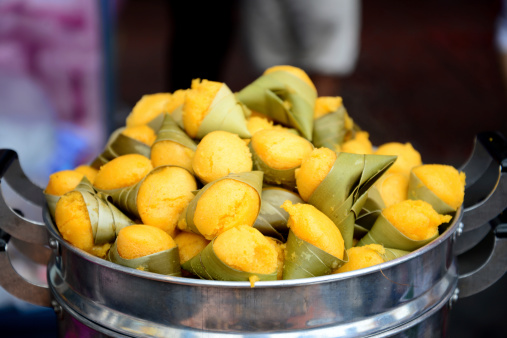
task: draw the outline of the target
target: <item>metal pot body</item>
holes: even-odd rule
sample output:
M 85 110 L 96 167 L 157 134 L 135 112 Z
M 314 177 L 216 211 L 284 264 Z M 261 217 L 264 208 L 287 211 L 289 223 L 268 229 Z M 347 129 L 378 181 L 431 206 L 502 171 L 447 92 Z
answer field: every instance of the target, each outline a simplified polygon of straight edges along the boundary
M 461 211 L 441 236 L 432 243 L 408 255 L 380 265 L 358 271 L 300 280 L 257 282 L 253 288 L 246 282 L 230 282 L 208 281 L 177 277 L 168 277 L 127 268 L 97 258 L 73 247 L 60 238 L 46 209 L 45 220 L 53 241 L 58 241 L 48 267 L 48 283 L 53 297 L 62 307 L 63 312 L 101 334 L 108 336 L 171 337 L 199 337 L 205 332 L 206 337 L 222 336 L 325 337 L 353 337 L 402 335 L 414 330 L 420 335 L 440 333 L 444 336 L 447 308 L 458 281 L 456 262 L 453 252 L 454 234 L 461 215 Z

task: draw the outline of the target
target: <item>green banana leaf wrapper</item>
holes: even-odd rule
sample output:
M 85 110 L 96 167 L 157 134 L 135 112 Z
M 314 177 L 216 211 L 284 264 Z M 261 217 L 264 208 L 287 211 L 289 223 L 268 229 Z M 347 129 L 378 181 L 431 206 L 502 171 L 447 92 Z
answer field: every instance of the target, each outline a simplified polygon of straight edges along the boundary
M 397 258 L 402 257 L 410 253 L 410 251 L 395 249 L 387 248 L 383 248 L 385 249 L 385 253 L 380 255 L 384 260 L 385 262 L 393 260 Z
M 122 131 L 126 128 L 122 127 L 114 131 L 111 135 L 102 153 L 93 160 L 91 164 L 91 167 L 98 169 L 103 165 L 117 157 L 128 154 L 139 154 L 144 156 L 150 158 L 151 147 L 139 141 L 122 134 Z
M 277 280 L 277 270 L 269 274 L 265 274 L 241 271 L 233 268 L 224 263 L 215 253 L 213 249 L 213 245 L 214 241 L 212 241 L 196 256 L 183 264 L 182 263 L 182 268 L 187 271 L 202 279 L 210 280 L 231 281 L 250 281 L 251 276 L 257 276 L 260 281 L 270 281 Z
M 178 246 L 174 247 L 168 250 L 166 250 L 142 257 L 131 259 L 125 259 L 120 256 L 118 252 L 116 242 L 115 242 L 110 249 L 107 258 L 110 261 L 117 264 L 135 269 L 171 276 L 181 276 L 181 268 L 179 259 Z
M 194 151 L 196 150 L 197 146 L 196 144 L 175 121 L 172 115 L 166 113 L 164 116 L 163 122 L 160 128 L 157 133 L 157 137 L 154 144 L 161 141 L 171 141 L 182 145 Z
M 310 197 L 308 202 L 317 208 L 332 220 L 339 229 L 344 239 L 346 249 L 352 247 L 354 231 L 354 224 L 362 209 L 368 197 L 368 191 L 373 184 L 386 172 L 396 159 L 396 156 L 355 154 L 347 153 L 338 153 L 337 158 L 333 166 L 328 174 Z
M 287 226 L 287 222 L 289 218 L 289 214 L 284 209 L 280 207 L 287 199 L 295 203 L 305 203 L 300 196 L 293 192 L 285 189 L 274 187 L 267 187 L 262 190 L 262 200 L 259 214 L 253 226 L 263 234 L 274 238 L 284 242 L 286 241 L 289 229 Z
M 43 195 L 44 194 L 50 215 L 51 215 L 54 221 L 55 218 L 55 213 L 56 205 L 61 196 L 49 194 L 47 194 L 44 189 Z M 83 176 L 83 177 L 79 184 L 73 189 L 76 190 L 80 189 L 78 190 L 88 191 L 91 193 L 95 193 L 93 186 L 86 176 Z
M 197 133 L 196 138 L 201 139 L 210 132 L 220 130 L 238 134 L 242 138 L 250 138 L 251 134 L 248 129 L 246 119 L 251 113 L 249 109 L 239 101 L 226 84 L 224 83 L 219 90 L 209 108 L 207 113 L 200 126 Z
M 237 93 L 237 98 L 246 105 L 250 109 L 263 114 L 271 118 L 275 121 L 286 126 L 295 128 L 302 136 L 311 141 L 313 136 L 314 110 L 317 92 L 301 79 L 286 71 L 277 71 L 272 73 L 263 75 Z
M 363 246 L 369 244 L 378 244 L 382 245 L 386 248 L 402 250 L 411 252 L 429 243 L 439 236 L 438 234 L 425 240 L 414 240 L 409 238 L 402 233 L 381 214 L 371 229 L 355 246 Z
M 346 252 L 344 249 L 344 258 L 343 260 L 328 253 L 314 245 L 303 240 L 298 237 L 290 230 L 286 244 L 284 265 L 282 278 L 285 280 L 293 279 L 306 278 L 328 275 L 348 261 L 348 257 Z
M 262 206 L 262 191 L 263 171 L 250 171 L 252 172 L 236 173 L 231 173 L 224 177 L 218 179 L 207 184 L 201 189 L 197 192 L 195 196 L 190 202 L 187 208 L 183 213 L 181 217 L 185 219 L 186 225 L 186 230 L 197 234 L 202 235 L 197 227 L 194 222 L 194 216 L 197 205 L 200 198 L 206 191 L 208 189 L 215 183 L 225 179 L 233 179 L 247 184 L 254 188 L 257 192 Z
M 326 147 L 334 151 L 336 150 L 336 145 L 340 145 L 344 142 L 345 136 L 349 131 L 345 126 L 345 118 L 348 114 L 344 106 L 342 105 L 335 111 L 324 115 L 314 120 L 313 134 L 312 141 L 315 147 L 319 148 L 322 147 Z
M 433 208 L 437 213 L 445 215 L 448 214 L 453 214 L 457 211 L 450 206 L 428 188 L 424 184 L 412 171 L 409 178 L 408 193 L 408 199 L 417 200 L 422 200 L 432 205 Z

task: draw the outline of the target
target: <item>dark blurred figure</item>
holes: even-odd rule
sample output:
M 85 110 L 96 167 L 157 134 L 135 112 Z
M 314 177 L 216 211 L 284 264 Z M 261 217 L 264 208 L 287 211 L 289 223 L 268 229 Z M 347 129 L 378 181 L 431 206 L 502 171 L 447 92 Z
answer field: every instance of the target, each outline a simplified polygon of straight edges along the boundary
M 223 82 L 222 74 L 227 53 L 229 49 L 234 30 L 234 21 L 233 17 L 236 1 L 232 0 L 221 1 L 219 6 L 216 2 L 204 1 L 185 1 L 171 0 L 169 8 L 172 36 L 170 38 L 168 78 L 168 87 L 170 92 L 180 89 L 190 88 L 191 79 L 198 78 Z
M 274 65 L 290 65 L 302 68 L 309 74 L 316 86 L 319 95 L 325 96 L 337 95 L 340 87 L 341 78 L 352 73 L 355 67 L 359 52 L 359 40 L 361 21 L 361 0 L 242 0 L 240 10 L 243 39 L 247 52 L 257 72 L 261 72 Z

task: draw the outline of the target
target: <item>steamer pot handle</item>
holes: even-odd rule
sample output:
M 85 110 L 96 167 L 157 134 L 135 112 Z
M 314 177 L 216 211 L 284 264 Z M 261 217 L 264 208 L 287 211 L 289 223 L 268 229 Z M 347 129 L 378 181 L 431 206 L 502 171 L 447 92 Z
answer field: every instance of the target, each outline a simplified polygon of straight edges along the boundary
M 48 245 L 48 233 L 44 223 L 30 220 L 25 218 L 11 209 L 6 203 L 2 190 L 2 183 L 6 181 L 19 195 L 41 207 L 45 204 L 42 189 L 33 184 L 26 176 L 23 172 L 19 163 L 18 155 L 15 151 L 8 149 L 0 149 L 0 228 L 12 236 L 22 241 L 33 244 Z
M 493 231 L 489 233 L 485 239 L 470 251 L 458 257 L 458 264 L 460 268 L 473 261 L 474 256 L 479 258 L 484 251 L 491 250 L 484 264 L 474 270 L 459 276 L 458 283 L 459 297 L 468 297 L 484 290 L 493 284 L 501 278 L 507 270 L 507 214 L 503 214 L 498 217 L 489 223 L 494 226 Z
M 501 213 L 507 206 L 507 140 L 500 132 L 484 132 L 477 134 L 473 152 L 467 163 L 460 169 L 466 173 L 466 181 L 464 209 L 464 213 L 462 221 L 464 232 L 475 230 L 485 225 L 491 220 Z
M 2 236 L 0 236 L 0 284 L 7 292 L 20 299 L 28 302 L 32 304 L 47 307 L 51 307 L 51 295 L 48 287 L 34 284 L 23 278 L 14 268 L 10 259 L 8 249 L 10 236 L 6 233 L 0 230 Z

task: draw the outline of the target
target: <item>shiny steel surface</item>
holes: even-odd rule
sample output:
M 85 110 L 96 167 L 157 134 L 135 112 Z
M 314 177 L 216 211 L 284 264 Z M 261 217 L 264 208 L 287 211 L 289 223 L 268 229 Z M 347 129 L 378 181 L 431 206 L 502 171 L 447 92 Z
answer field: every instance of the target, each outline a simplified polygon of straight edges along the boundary
M 449 299 L 455 288 L 458 279 L 455 260 L 452 253 L 453 233 L 460 217 L 460 212 L 449 228 L 434 242 L 402 258 L 366 269 L 335 275 L 298 280 L 258 282 L 253 289 L 248 282 L 229 282 L 209 281 L 177 277 L 168 277 L 127 268 L 102 260 L 78 250 L 64 241 L 60 241 L 60 253 L 48 266 L 48 280 L 52 294 L 67 312 L 124 335 L 161 337 L 165 336 L 186 337 L 200 336 L 205 329 L 207 338 L 227 334 L 233 336 L 282 336 L 357 337 L 378 334 L 409 323 L 437 307 L 445 299 Z M 45 218 L 51 237 L 59 238 L 46 209 Z
M 464 207 L 459 209 L 452 222 L 435 241 L 401 258 L 365 269 L 340 274 L 298 280 L 257 282 L 253 289 L 248 282 L 224 282 L 165 276 L 131 269 L 100 259 L 74 247 L 60 237 L 46 207 L 42 210 L 44 223 L 31 221 L 14 212 L 5 202 L 1 184 L 7 181 L 20 188 L 26 176 L 11 172 L 21 170 L 15 152 L 0 150 L 0 228 L 12 236 L 0 239 L 0 285 L 12 294 L 31 303 L 53 307 L 60 317 L 61 334 L 92 337 L 220 337 L 225 335 L 235 337 L 365 337 L 446 337 L 448 313 L 454 301 L 485 289 L 503 275 L 507 269 L 507 224 L 495 224 L 491 220 L 507 207 L 507 152 L 502 142 L 489 142 L 498 136 L 488 133 L 481 136 L 469 161 L 465 166 L 468 181 Z M 44 262 L 52 251 L 47 266 L 48 287 L 30 284 L 16 273 L 9 258 L 9 246 L 16 246 L 35 261 Z M 467 255 L 477 261 L 473 270 L 463 270 L 469 261 Z M 38 257 L 33 245 L 43 245 L 46 250 Z M 485 251 L 481 261 L 469 249 Z M 30 189 L 33 201 L 39 198 Z M 476 245 L 484 235 L 486 240 Z

